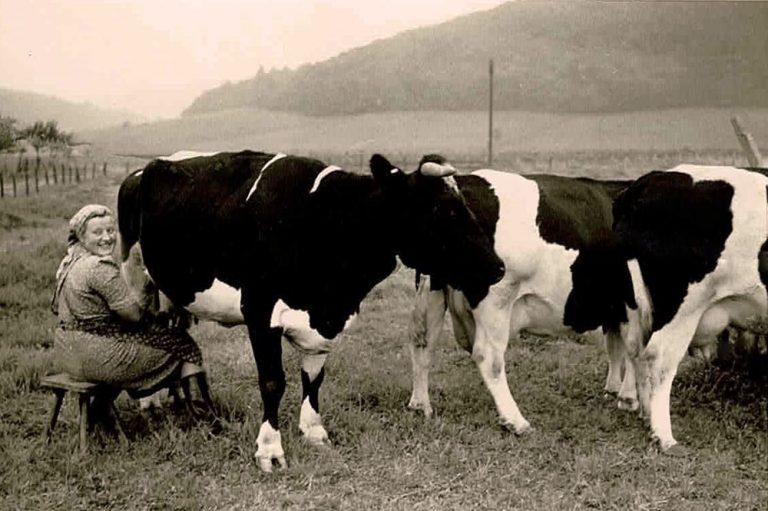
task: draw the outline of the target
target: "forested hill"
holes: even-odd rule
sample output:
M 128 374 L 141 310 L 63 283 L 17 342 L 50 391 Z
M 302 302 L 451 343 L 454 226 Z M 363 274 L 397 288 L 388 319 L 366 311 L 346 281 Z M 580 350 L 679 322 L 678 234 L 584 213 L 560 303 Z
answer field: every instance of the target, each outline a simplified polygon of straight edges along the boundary
M 548 1 L 522 0 L 455 19 L 442 24 L 416 29 L 348 51 L 328 60 L 296 69 L 258 72 L 254 78 L 206 91 L 185 110 L 184 115 L 242 107 L 254 107 L 319 115 L 399 110 L 475 110 L 487 107 L 488 59 L 495 60 L 495 104 L 498 109 L 564 112 L 602 112 L 680 107 L 768 106 L 768 2 L 644 2 Z

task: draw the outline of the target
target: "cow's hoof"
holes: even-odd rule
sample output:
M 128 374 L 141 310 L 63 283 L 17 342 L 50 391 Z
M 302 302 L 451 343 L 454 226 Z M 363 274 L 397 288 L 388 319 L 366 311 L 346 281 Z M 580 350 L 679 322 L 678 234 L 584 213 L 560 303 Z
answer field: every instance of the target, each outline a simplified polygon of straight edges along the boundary
M 621 410 L 628 411 L 634 411 L 638 410 L 639 406 L 638 400 L 633 398 L 622 397 L 618 397 L 617 402 L 617 408 Z
M 304 433 L 304 439 L 311 445 L 315 447 L 330 447 L 329 437 L 327 431 L 323 427 L 319 425 L 315 425 L 307 429 Z
M 280 469 L 285 469 L 287 466 L 287 464 L 284 456 L 279 456 L 274 458 L 270 457 L 262 457 L 257 455 L 257 460 L 258 458 L 260 468 L 263 472 L 268 473 L 273 473 L 273 459 L 277 464 Z
M 428 419 L 428 418 L 432 417 L 433 413 L 433 409 L 429 403 L 424 403 L 416 401 L 412 399 L 411 400 L 406 407 L 411 410 L 423 413 L 424 417 Z
M 515 425 L 515 424 L 503 422 L 501 423 L 501 427 L 506 431 L 514 433 L 517 436 L 521 436 L 529 434 L 534 432 L 535 430 L 527 421 L 523 421 L 523 423 Z

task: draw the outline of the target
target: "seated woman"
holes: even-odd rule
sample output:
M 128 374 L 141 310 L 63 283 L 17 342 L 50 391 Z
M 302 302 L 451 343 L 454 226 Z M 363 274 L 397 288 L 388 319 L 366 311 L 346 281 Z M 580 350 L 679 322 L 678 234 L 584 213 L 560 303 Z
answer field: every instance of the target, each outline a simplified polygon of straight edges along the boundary
M 131 293 L 113 257 L 117 237 L 115 217 L 107 206 L 93 204 L 83 207 L 69 221 L 68 251 L 57 270 L 52 309 L 59 319 L 54 335 L 54 346 L 62 369 L 76 379 L 107 384 L 115 390 L 112 394 L 93 401 L 93 418 L 108 419 L 112 401 L 124 389 L 134 398 L 147 396 L 162 388 L 181 382 L 189 404 L 189 377 L 195 376 L 202 399 L 213 413 L 199 347 L 185 330 L 155 323 L 145 313 L 148 304 L 139 303 Z

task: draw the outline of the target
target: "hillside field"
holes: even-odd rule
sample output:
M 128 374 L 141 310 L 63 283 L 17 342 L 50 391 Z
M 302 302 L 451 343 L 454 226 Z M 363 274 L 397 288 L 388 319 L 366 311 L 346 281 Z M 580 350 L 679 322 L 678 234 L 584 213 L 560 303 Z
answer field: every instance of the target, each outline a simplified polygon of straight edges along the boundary
M 48 309 L 57 264 L 64 252 L 68 218 L 85 203 L 100 202 L 114 206 L 120 175 L 112 175 L 43 191 L 39 195 L 0 200 L 0 454 L 0 509 L 118 509 L 125 510 L 380 509 L 385 510 L 520 509 L 764 510 L 768 497 L 768 405 L 764 389 L 735 369 L 725 370 L 686 359 L 674 386 L 671 407 L 676 437 L 690 449 L 683 458 L 662 456 L 649 444 L 648 429 L 636 415 L 619 411 L 601 395 L 607 363 L 600 347 L 586 338 L 527 337 L 512 342 L 506 358 L 512 392 L 536 431 L 518 438 L 497 426 L 493 402 L 469 356 L 454 344 L 447 324 L 434 356 L 431 399 L 437 416 L 429 420 L 406 410 L 410 389 L 410 363 L 406 343 L 414 274 L 404 267 L 376 287 L 363 302 L 359 319 L 339 340 L 339 349 L 328 358 L 320 408 L 334 447 L 320 450 L 302 443 L 297 426 L 300 399 L 299 356 L 286 345 L 284 355 L 288 386 L 281 410 L 283 443 L 290 467 L 268 476 L 260 472 L 254 459 L 261 409 L 255 366 L 244 327 L 223 328 L 204 322 L 192 328 L 208 363 L 214 399 L 224 423 L 224 432 L 211 438 L 204 426 L 191 423 L 184 414 L 167 409 L 151 415 L 140 414 L 137 404 L 123 395 L 117 402 L 130 442 L 125 446 L 109 439 L 94 440 L 89 455 L 78 455 L 76 401 L 68 396 L 50 447 L 42 439 L 52 395 L 39 389 L 39 378 L 56 367 L 50 349 L 53 318 Z M 579 164 L 588 173 L 591 159 Z

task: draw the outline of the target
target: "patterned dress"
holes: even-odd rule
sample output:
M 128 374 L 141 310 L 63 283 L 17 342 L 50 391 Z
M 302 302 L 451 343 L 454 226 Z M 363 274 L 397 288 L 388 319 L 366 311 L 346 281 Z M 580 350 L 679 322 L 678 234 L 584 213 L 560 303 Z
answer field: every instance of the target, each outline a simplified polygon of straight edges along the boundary
M 202 356 L 199 348 L 186 331 L 143 322 L 132 323 L 121 320 L 116 312 L 131 306 L 136 303 L 113 258 L 88 254 L 73 262 L 61 288 L 58 304 L 59 322 L 55 330 L 54 345 L 62 369 L 76 379 L 105 383 L 127 391 L 135 397 L 147 395 L 168 384 L 169 380 L 180 377 L 183 363 L 195 364 L 189 374 L 202 371 Z M 186 365 L 185 372 L 192 366 Z

